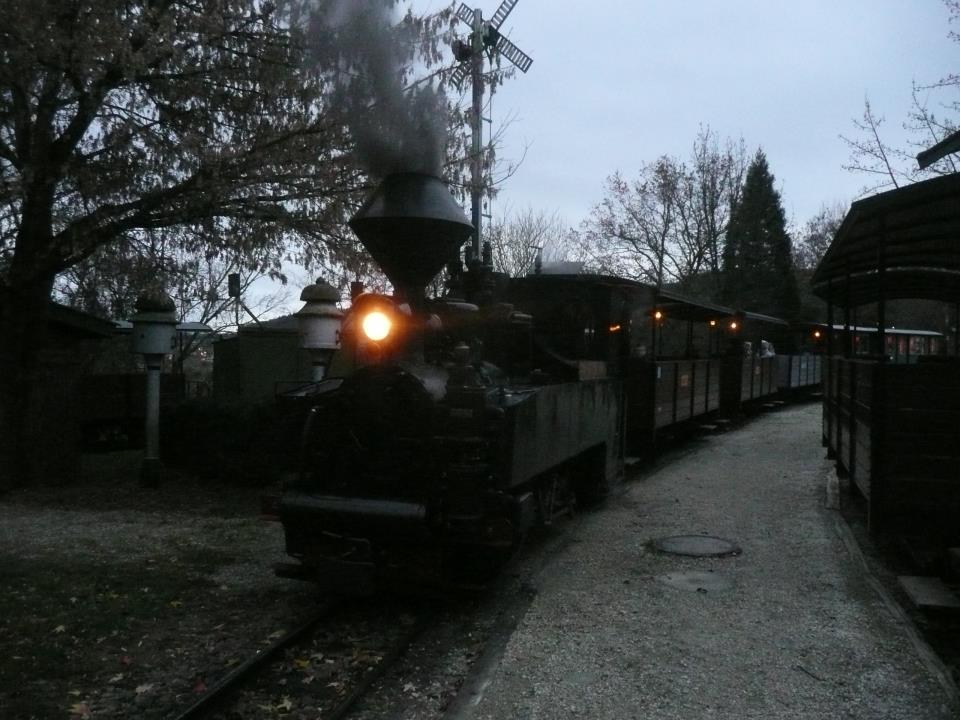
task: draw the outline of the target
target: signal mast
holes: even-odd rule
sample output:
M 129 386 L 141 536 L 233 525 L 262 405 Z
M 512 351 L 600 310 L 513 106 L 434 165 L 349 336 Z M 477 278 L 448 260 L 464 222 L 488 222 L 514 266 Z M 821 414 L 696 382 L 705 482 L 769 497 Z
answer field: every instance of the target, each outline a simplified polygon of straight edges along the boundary
M 481 256 L 481 238 L 483 179 L 482 147 L 483 57 L 485 52 L 492 58 L 495 53 L 500 53 L 525 74 L 534 61 L 498 31 L 502 24 L 519 0 L 504 0 L 489 21 L 484 21 L 480 8 L 472 9 L 461 3 L 456 14 L 457 18 L 472 28 L 468 43 L 456 39 L 452 45 L 455 58 L 461 63 L 452 71 L 451 80 L 459 89 L 469 74 L 472 86 L 471 133 L 472 148 L 471 153 L 471 199 L 473 232 L 472 237 L 472 255 L 478 260 Z

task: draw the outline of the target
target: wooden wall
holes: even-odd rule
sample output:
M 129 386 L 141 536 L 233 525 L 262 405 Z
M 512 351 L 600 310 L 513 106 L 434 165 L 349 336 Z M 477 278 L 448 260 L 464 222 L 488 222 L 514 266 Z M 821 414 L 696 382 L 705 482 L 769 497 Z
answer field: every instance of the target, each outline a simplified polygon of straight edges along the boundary
M 960 360 L 951 359 L 903 365 L 831 357 L 824 396 L 824 441 L 842 472 L 848 473 L 851 480 L 867 501 L 871 531 L 934 535 L 941 539 L 960 540 Z

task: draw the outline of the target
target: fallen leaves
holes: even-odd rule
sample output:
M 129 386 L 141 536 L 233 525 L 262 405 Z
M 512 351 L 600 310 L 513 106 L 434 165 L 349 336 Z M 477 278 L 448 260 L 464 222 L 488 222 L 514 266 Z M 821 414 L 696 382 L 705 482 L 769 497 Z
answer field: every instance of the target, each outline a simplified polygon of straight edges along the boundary
M 86 720 L 92 717 L 92 711 L 87 702 L 76 702 L 67 709 L 73 719 Z
M 269 704 L 263 704 L 256 706 L 262 711 L 270 713 L 288 713 L 293 709 L 294 705 L 292 701 L 288 696 L 284 696 L 281 701 L 281 702 L 275 705 Z
M 83 509 L 64 523 L 61 490 L 56 491 L 45 505 L 23 511 L 22 523 L 32 531 L 26 541 L 38 543 L 21 557 L 5 558 L 3 591 L 0 595 L 0 640 L 9 640 L 0 663 L 0 685 L 17 690 L 13 697 L 0 697 L 0 718 L 28 717 L 82 720 L 150 715 L 207 692 L 206 673 L 213 681 L 222 674 L 224 662 L 234 666 L 244 659 L 251 643 L 299 618 L 299 604 L 290 610 L 272 602 L 266 608 L 264 598 L 272 600 L 275 584 L 271 572 L 243 582 L 255 591 L 223 597 L 214 604 L 199 576 L 212 578 L 221 565 L 235 562 L 234 554 L 257 559 L 275 548 L 276 534 L 265 535 L 243 509 L 249 502 L 236 503 L 237 514 L 221 518 L 219 498 L 210 505 L 216 514 L 195 523 L 195 502 L 191 499 L 184 513 L 151 503 L 145 515 L 139 504 L 145 494 L 131 492 L 131 506 L 112 512 Z M 268 702 L 277 706 L 267 720 L 283 720 L 297 714 L 302 703 L 292 689 L 304 690 L 299 681 L 305 670 L 296 671 L 285 691 L 277 686 Z M 189 557 L 174 568 L 170 546 L 182 538 L 189 539 Z M 140 542 L 130 528 L 149 524 L 148 542 Z M 234 527 L 253 528 L 238 549 Z M 100 491 L 106 496 L 116 490 L 112 475 Z M 59 542 L 48 543 L 48 534 L 63 531 Z M 292 712 L 281 700 L 283 693 L 291 696 Z M 308 657 L 309 649 L 290 657 Z M 311 689 L 323 684 L 320 676 Z M 220 582 L 209 581 L 214 590 Z

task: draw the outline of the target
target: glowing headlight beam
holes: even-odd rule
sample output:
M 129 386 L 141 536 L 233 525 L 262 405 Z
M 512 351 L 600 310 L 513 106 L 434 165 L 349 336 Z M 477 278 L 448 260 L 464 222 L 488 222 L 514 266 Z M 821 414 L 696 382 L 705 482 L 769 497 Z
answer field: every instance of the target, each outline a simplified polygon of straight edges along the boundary
M 373 311 L 364 316 L 362 322 L 362 329 L 367 338 L 373 341 L 380 341 L 387 337 L 390 333 L 392 324 L 390 318 L 384 313 L 380 311 Z

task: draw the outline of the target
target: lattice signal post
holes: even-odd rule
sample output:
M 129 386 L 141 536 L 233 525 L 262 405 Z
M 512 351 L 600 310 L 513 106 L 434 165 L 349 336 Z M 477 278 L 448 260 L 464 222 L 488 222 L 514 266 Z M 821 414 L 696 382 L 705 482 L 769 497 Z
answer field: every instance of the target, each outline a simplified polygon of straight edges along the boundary
M 472 98 L 471 126 L 472 132 L 471 195 L 473 232 L 472 241 L 473 258 L 481 258 L 481 241 L 483 178 L 482 152 L 483 55 L 485 51 L 492 58 L 494 53 L 499 53 L 524 73 L 531 67 L 533 60 L 499 32 L 499 28 L 516 5 L 519 0 L 504 0 L 489 21 L 484 21 L 480 8 L 472 9 L 462 3 L 457 10 L 457 18 L 472 28 L 469 44 L 457 40 L 453 45 L 454 56 L 461 63 L 454 70 L 450 79 L 459 88 L 469 74 L 471 78 Z

